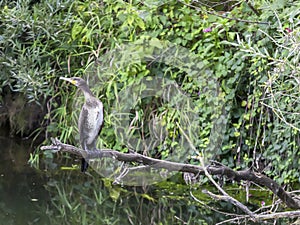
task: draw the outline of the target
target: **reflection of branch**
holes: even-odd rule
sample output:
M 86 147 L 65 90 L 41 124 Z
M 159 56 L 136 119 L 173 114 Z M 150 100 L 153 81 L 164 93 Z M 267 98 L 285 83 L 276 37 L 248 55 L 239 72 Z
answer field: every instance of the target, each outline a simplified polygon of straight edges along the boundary
M 44 150 L 51 150 L 58 151 L 67 152 L 85 157 L 89 159 L 96 158 L 106 157 L 113 158 L 119 161 L 128 162 L 136 162 L 156 168 L 163 168 L 172 171 L 189 172 L 187 173 L 201 174 L 201 175 L 205 174 L 205 170 L 211 175 L 218 175 L 225 176 L 232 180 L 239 181 L 245 180 L 247 181 L 251 181 L 259 185 L 267 187 L 269 189 L 276 195 L 289 207 L 295 209 L 300 209 L 300 201 L 297 199 L 295 199 L 288 193 L 278 184 L 270 178 L 262 174 L 254 172 L 250 170 L 235 171 L 228 167 L 220 165 L 216 165 L 210 166 L 205 169 L 201 166 L 198 166 L 189 164 L 173 162 L 151 158 L 137 153 L 123 153 L 113 150 L 109 149 L 105 149 L 92 151 L 85 151 L 79 148 L 66 144 L 62 143 L 57 139 L 52 138 L 52 145 L 48 146 L 42 146 L 41 149 Z

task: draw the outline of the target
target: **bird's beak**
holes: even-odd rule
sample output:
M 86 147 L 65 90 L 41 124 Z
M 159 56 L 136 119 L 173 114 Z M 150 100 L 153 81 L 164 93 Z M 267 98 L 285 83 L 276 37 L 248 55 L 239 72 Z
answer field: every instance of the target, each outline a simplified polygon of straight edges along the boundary
M 76 81 L 70 78 L 60 77 L 59 79 L 67 81 L 74 85 L 76 85 Z

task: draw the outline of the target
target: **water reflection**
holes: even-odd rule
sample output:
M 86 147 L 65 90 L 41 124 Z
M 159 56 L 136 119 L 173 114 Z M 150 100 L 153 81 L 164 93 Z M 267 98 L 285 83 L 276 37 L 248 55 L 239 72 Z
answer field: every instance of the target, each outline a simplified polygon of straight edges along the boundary
M 87 177 L 80 183 L 75 183 L 72 181 L 79 180 L 75 173 L 67 172 L 64 173 L 64 179 L 59 180 L 53 180 L 48 186 L 50 193 L 58 193 L 51 200 L 56 207 L 53 213 L 57 217 L 52 217 L 52 224 L 122 224 L 126 225 L 133 224 L 192 224 L 214 224 L 222 219 L 222 215 L 217 213 L 213 213 L 204 205 L 198 204 L 194 202 L 188 193 L 189 188 L 185 184 L 166 183 L 164 187 L 155 186 L 139 187 L 127 187 L 113 186 L 109 180 L 102 180 L 96 177 Z
M 37 171 L 30 167 L 27 163 L 29 156 L 30 151 L 31 153 L 30 144 L 16 138 L 9 138 L 2 129 L 0 137 L 1 155 L 0 158 L 0 221 L 6 224 L 22 225 L 27 224 L 49 224 L 46 212 L 41 215 L 41 209 L 46 208 L 45 204 L 48 199 L 48 194 L 43 187 L 44 182 L 41 176 L 37 172 Z
M 0 160 L 0 224 L 10 225 L 39 224 L 45 225 L 78 224 L 82 225 L 97 224 L 119 224 L 130 225 L 142 224 L 214 224 L 231 218 L 217 211 L 238 214 L 244 214 L 231 204 L 224 202 L 216 202 L 201 192 L 203 188 L 209 189 L 209 186 L 190 187 L 185 184 L 179 172 L 167 180 L 151 186 L 139 187 L 112 185 L 112 180 L 101 178 L 97 172 L 89 170 L 90 176 L 83 174 L 79 170 L 65 170 L 59 169 L 59 165 L 65 167 L 78 163 L 74 157 L 58 157 L 61 153 L 48 158 L 47 165 L 43 165 L 49 171 L 39 171 L 30 167 L 27 163 L 31 150 L 30 145 L 21 140 L 9 138 L 0 134 L 1 155 Z M 245 195 L 237 185 L 232 191 L 227 190 L 242 202 Z M 257 202 L 273 198 L 267 191 L 260 194 L 260 198 Z M 257 209 L 257 205 L 249 206 L 251 210 Z M 282 219 L 278 224 L 289 224 Z M 255 224 L 249 220 L 246 224 Z M 274 224 L 270 221 L 268 221 L 264 224 Z M 193 197 L 197 198 L 197 202 Z

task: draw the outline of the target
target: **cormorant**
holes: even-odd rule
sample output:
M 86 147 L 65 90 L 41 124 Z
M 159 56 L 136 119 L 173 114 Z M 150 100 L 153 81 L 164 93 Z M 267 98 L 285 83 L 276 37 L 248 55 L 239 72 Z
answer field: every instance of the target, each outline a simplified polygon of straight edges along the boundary
M 104 122 L 103 117 L 103 105 L 101 101 L 95 97 L 93 95 L 86 82 L 81 78 L 77 77 L 67 78 L 61 77 L 59 78 L 67 81 L 76 86 L 83 92 L 85 99 L 84 103 L 81 110 L 78 122 L 78 126 L 80 139 L 80 143 L 82 148 L 87 151 L 90 150 L 95 150 L 96 148 L 97 139 L 98 135 L 101 131 Z M 82 158 L 81 169 L 82 172 L 86 172 L 87 168 L 88 168 L 88 164 L 84 158 Z

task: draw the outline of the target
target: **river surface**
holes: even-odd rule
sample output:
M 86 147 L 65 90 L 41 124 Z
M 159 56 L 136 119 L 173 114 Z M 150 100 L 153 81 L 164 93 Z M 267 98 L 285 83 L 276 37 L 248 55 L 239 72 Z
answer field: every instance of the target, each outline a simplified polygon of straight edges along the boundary
M 44 187 L 46 180 L 43 174 L 37 170 L 31 167 L 28 163 L 29 156 L 32 149 L 29 142 L 16 138 L 11 138 L 2 131 L 2 135 L 0 135 L 0 224 L 4 224 L 8 225 L 12 224 L 16 225 L 33 224 L 49 224 L 48 218 L 45 211 L 44 215 L 40 210 L 42 206 L 46 206 L 46 202 L 49 201 L 49 195 Z
M 215 209 L 232 214 L 233 213 L 242 213 L 232 205 L 225 202 L 216 202 L 204 195 L 201 190 L 204 187 L 192 188 L 182 182 L 182 176 L 178 174 L 171 177 L 167 180 L 158 184 L 140 187 L 113 185 L 111 180 L 102 177 L 92 171 L 89 175 L 83 175 L 75 165 L 79 164 L 79 160 L 67 155 L 54 154 L 42 155 L 40 160 L 42 165 L 40 169 L 32 168 L 28 163 L 30 155 L 35 149 L 28 141 L 16 138 L 11 138 L 2 133 L 0 139 L 0 225 L 16 225 L 37 224 L 45 225 L 78 224 L 82 225 L 95 224 L 135 224 L 173 224 L 212 224 L 232 218 L 211 209 Z M 269 191 L 261 192 L 257 191 L 252 194 L 248 207 L 254 211 L 262 201 L 267 202 L 272 200 L 272 196 Z M 242 201 L 245 196 L 243 189 L 236 186 L 227 191 Z M 279 221 L 275 224 L 289 224 L 283 221 Z M 256 224 L 249 221 L 242 224 Z M 274 224 L 266 222 L 265 224 Z

